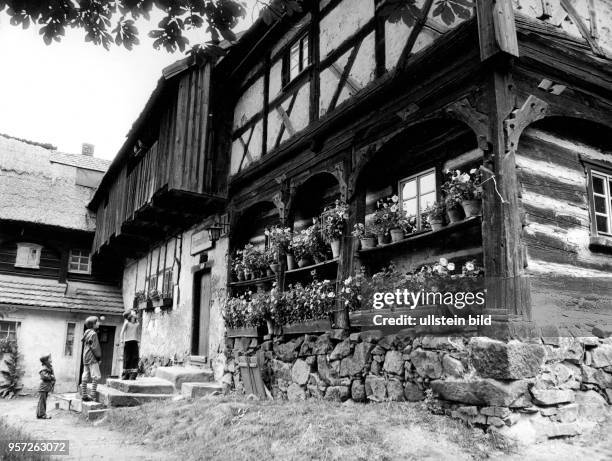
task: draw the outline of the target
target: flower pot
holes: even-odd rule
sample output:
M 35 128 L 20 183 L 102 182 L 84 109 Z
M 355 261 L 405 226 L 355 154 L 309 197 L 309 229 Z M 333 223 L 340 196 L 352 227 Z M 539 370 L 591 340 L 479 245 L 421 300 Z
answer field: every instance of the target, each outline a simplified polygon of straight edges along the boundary
M 437 219 L 435 220 L 429 220 L 429 223 L 432 231 L 436 231 L 442 229 L 444 226 L 444 221 L 441 219 Z
M 287 268 L 288 270 L 292 270 L 296 268 L 296 263 L 294 255 L 290 254 L 288 254 L 286 255 L 287 259 Z
M 360 239 L 361 247 L 363 249 L 368 249 L 375 248 L 377 243 L 375 238 L 373 237 L 366 237 Z
M 266 271 L 266 276 L 269 277 L 273 276 L 275 272 L 270 268 L 269 267 Z
M 310 259 L 306 258 L 302 258 L 298 260 L 298 267 L 303 268 L 301 267 L 305 267 L 311 264 L 311 263 Z
M 453 223 L 459 222 L 463 220 L 463 213 L 461 208 L 459 207 L 455 207 L 457 208 L 452 208 L 447 210 L 447 214 L 450 222 Z
M 267 330 L 269 335 L 273 335 L 274 333 L 274 324 L 272 320 L 270 320 L 266 319 Z
M 482 200 L 462 200 L 461 204 L 463 208 L 466 218 L 477 216 L 481 214 Z
M 340 241 L 341 240 L 337 239 L 330 242 L 332 253 L 333 258 L 338 258 L 340 255 Z
M 398 242 L 404 239 L 404 233 L 402 229 L 396 228 L 398 229 L 391 229 L 390 232 L 391 238 L 391 242 Z
M 275 274 L 279 273 L 280 269 L 280 264 L 276 263 L 272 263 L 274 264 L 270 264 L 270 270 Z
M 378 244 L 380 245 L 384 245 L 388 243 L 389 243 L 390 238 L 389 235 L 385 234 L 378 234 L 377 236 Z

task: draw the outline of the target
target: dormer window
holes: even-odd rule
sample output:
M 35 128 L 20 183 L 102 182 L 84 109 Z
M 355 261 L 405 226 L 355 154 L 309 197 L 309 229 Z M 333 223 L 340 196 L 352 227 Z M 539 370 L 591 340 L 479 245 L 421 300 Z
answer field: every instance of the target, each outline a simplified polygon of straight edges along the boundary
M 41 251 L 43 246 L 39 245 L 30 243 L 17 243 L 17 251 L 16 258 L 15 267 L 22 268 L 35 269 L 39 269 Z
M 295 41 L 283 58 L 283 85 L 286 85 L 292 81 L 303 71 L 307 68 L 310 62 L 309 45 L 309 38 L 307 33 Z

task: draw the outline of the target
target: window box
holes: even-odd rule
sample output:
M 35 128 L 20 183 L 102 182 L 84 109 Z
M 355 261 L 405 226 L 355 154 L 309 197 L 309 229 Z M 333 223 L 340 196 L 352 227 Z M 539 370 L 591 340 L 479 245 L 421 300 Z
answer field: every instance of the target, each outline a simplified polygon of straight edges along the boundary
M 612 238 L 603 236 L 591 236 L 589 243 L 589 249 L 594 252 L 608 253 L 612 254 Z
M 319 333 L 327 332 L 332 329 L 332 325 L 329 319 L 323 319 L 321 320 L 311 320 L 282 326 L 282 330 L 283 334 L 296 334 Z
M 173 298 L 171 297 L 163 296 L 165 297 L 156 298 L 151 300 L 152 306 L 154 308 L 159 308 L 163 310 L 164 310 L 172 308 L 173 304 Z
M 254 327 L 246 327 L 242 328 L 227 328 L 227 337 L 230 338 L 250 337 L 255 338 L 262 337 L 263 333 L 262 328 Z

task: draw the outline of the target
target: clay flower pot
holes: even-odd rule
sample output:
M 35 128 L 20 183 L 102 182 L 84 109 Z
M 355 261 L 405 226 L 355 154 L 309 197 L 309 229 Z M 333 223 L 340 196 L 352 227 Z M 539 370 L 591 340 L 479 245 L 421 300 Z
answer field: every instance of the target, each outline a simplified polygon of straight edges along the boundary
M 340 255 L 340 240 L 338 239 L 331 241 L 330 244 L 332 252 L 332 257 L 334 258 L 338 258 Z
M 363 237 L 365 238 L 360 238 L 361 248 L 364 249 L 368 249 L 375 248 L 377 243 L 376 238 L 374 237 Z
M 296 263 L 295 258 L 293 254 L 288 254 L 286 255 L 287 261 L 287 268 L 288 270 L 292 270 L 296 268 Z
M 379 245 L 383 245 L 388 244 L 390 240 L 390 236 L 387 234 L 377 234 L 377 238 L 378 242 Z
M 466 218 L 474 217 L 481 214 L 482 202 L 481 200 L 462 200 L 461 204 L 463 208 Z
M 298 260 L 298 267 L 303 268 L 301 267 L 305 267 L 311 264 L 311 260 L 308 258 L 302 258 Z
M 274 264 L 270 264 L 270 270 L 275 274 L 279 273 L 280 269 L 280 264 L 276 263 L 272 263 Z
M 456 208 L 451 208 L 447 209 L 447 213 L 450 223 L 455 223 L 459 222 L 463 220 L 463 212 L 461 208 L 462 207 L 454 207 Z
M 428 221 L 431 227 L 432 231 L 436 231 L 442 229 L 444 226 L 444 221 L 441 219 L 432 219 Z
M 390 232 L 391 238 L 391 242 L 398 242 L 404 239 L 404 233 L 402 229 L 397 228 L 395 229 L 391 229 Z

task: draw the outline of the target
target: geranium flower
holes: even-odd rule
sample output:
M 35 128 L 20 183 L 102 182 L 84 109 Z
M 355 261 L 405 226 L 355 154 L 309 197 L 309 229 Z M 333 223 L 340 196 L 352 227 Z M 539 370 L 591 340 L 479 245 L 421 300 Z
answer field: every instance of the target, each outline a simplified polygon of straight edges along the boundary
M 471 262 L 467 262 L 465 265 L 466 270 L 471 271 L 475 270 L 474 269 L 474 264 Z
M 393 212 L 397 212 L 398 207 L 396 206 L 398 205 L 392 205 L 390 209 Z
M 476 168 L 472 168 L 470 171 L 470 174 L 474 174 L 478 171 L 477 170 Z
M 449 271 L 454 271 L 455 269 L 455 264 L 451 262 L 449 262 L 446 266 Z
M 439 263 L 442 266 L 447 266 L 448 264 L 448 260 L 445 258 L 440 258 Z
M 395 203 L 397 203 L 399 199 L 400 198 L 396 195 L 393 195 L 391 198 L 391 200 Z

